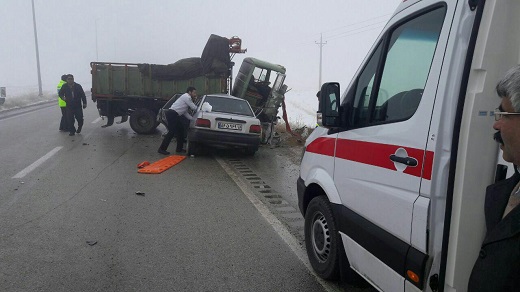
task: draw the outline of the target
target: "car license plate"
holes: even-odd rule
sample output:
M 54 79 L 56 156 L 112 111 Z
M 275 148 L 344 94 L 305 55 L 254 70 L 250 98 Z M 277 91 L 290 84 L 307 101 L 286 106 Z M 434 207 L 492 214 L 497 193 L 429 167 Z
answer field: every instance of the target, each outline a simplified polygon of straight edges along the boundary
M 241 131 L 242 129 L 242 125 L 240 124 L 230 123 L 218 122 L 218 128 L 221 129 L 236 130 Z

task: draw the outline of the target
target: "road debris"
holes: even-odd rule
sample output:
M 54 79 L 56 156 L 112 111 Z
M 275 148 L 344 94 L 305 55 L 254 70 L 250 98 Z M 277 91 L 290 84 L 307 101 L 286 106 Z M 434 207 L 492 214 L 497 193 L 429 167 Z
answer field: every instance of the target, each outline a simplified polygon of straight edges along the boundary
M 86 242 L 89 246 L 93 246 L 97 244 L 97 241 L 86 241 Z
M 136 195 L 145 196 L 145 193 L 140 191 L 136 191 L 135 193 Z

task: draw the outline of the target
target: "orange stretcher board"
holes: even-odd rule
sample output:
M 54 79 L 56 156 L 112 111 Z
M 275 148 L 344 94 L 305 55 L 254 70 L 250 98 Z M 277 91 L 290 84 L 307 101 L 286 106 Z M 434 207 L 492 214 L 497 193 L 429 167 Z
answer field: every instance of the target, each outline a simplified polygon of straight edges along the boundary
M 137 173 L 154 174 L 158 174 L 163 172 L 170 168 L 179 163 L 186 158 L 186 156 L 176 155 L 172 155 L 144 167 L 139 169 Z

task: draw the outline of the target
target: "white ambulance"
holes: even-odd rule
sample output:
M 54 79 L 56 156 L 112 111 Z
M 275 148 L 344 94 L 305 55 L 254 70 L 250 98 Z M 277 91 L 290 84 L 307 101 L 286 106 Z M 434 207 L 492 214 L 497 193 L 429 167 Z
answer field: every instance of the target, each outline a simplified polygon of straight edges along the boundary
M 322 124 L 307 140 L 297 183 L 300 209 L 305 217 L 305 237 L 308 256 L 316 273 L 327 280 L 337 277 L 340 270 L 345 277 L 359 274 L 377 289 L 383 291 L 466 291 L 471 270 L 478 256 L 485 233 L 484 202 L 486 186 L 506 177 L 513 169 L 498 163 L 498 145 L 493 139 L 493 113 L 501 101 L 495 91 L 496 84 L 510 68 L 520 62 L 520 0 L 404 0 L 385 27 L 341 97 L 339 83 L 327 83 L 322 86 L 319 117 Z

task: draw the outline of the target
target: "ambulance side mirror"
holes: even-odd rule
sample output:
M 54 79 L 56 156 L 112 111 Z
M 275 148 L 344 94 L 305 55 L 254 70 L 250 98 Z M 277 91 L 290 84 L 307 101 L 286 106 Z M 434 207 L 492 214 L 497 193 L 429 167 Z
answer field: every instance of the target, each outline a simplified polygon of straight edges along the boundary
M 335 82 L 329 82 L 322 85 L 319 98 L 319 110 L 317 113 L 317 121 L 319 125 L 325 127 L 329 128 L 334 127 L 339 127 L 341 122 L 340 115 L 340 87 L 339 83 Z

